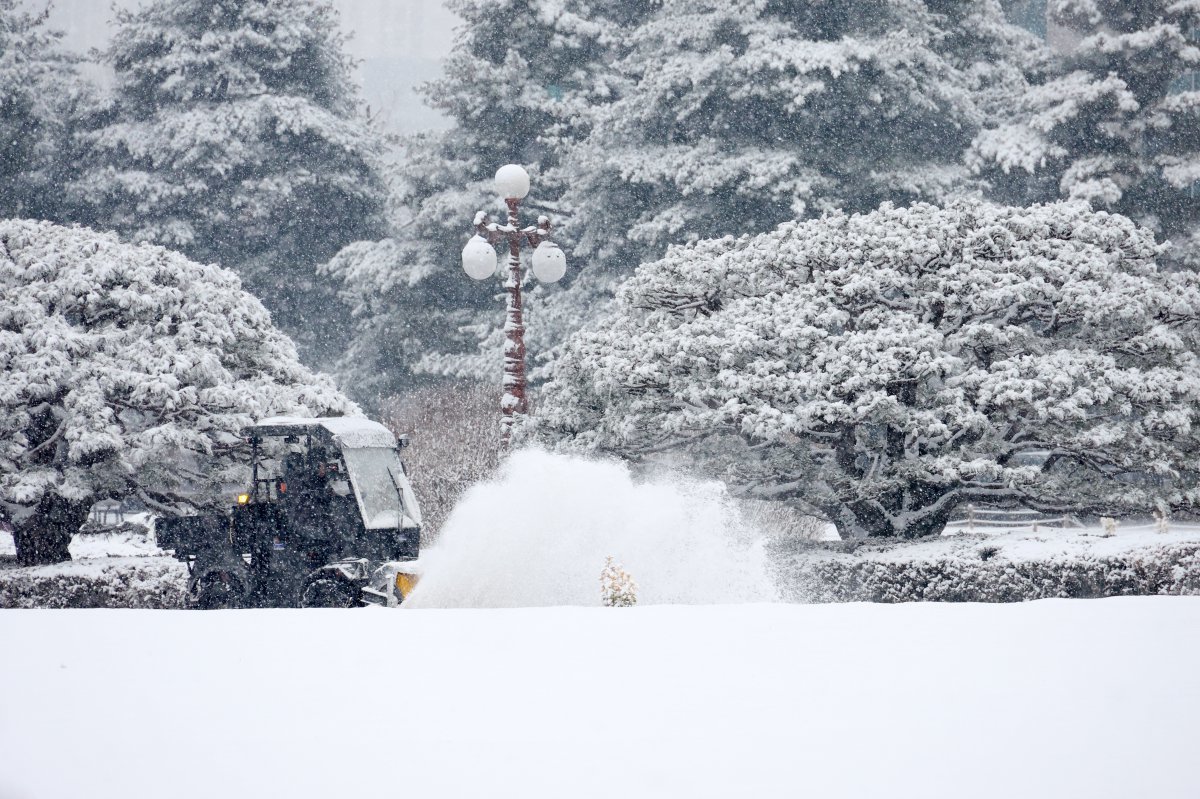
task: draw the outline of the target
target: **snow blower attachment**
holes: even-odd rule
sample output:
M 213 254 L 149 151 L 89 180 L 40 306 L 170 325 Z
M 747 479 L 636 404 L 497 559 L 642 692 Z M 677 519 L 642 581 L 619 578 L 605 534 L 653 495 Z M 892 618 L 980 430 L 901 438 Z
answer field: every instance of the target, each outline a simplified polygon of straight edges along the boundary
M 162 519 L 155 524 L 159 545 L 189 565 L 190 588 L 200 607 L 353 607 L 365 604 L 398 605 L 415 584 L 415 559 L 419 556 L 420 511 L 398 453 L 403 445 L 382 425 L 365 419 L 276 417 L 242 430 L 251 450 L 252 482 L 248 491 L 239 494 L 229 513 Z

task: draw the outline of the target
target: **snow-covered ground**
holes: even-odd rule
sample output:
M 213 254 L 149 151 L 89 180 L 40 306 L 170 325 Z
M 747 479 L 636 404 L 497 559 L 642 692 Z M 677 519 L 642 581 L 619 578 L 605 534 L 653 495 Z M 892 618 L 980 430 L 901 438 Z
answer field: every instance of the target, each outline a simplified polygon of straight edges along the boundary
M 73 559 L 84 560 L 103 558 L 151 557 L 167 555 L 156 544 L 152 535 L 131 531 L 80 533 L 73 536 L 69 549 Z M 0 556 L 15 556 L 16 552 L 15 545 L 11 534 L 0 530 Z
M 864 543 L 855 550 L 857 555 L 885 561 L 928 559 L 962 556 L 978 559 L 980 550 L 985 548 L 1008 560 L 1041 560 L 1060 557 L 1099 557 L 1120 555 L 1135 550 L 1200 542 L 1200 525 L 1192 523 L 1174 523 L 1164 532 L 1158 532 L 1153 524 L 1141 523 L 1120 524 L 1111 536 L 1100 525 L 1065 529 L 1042 527 L 1037 530 L 977 527 L 972 533 L 964 529 L 948 530 L 944 536 L 913 541 L 897 541 L 875 540 Z
M 204 797 L 621 797 L 954 797 L 1032 799 L 1039 797 L 1196 797 L 1196 719 L 1200 717 L 1200 598 L 1135 597 L 1099 600 L 1054 600 L 1012 605 L 770 605 L 472 610 L 250 611 L 0 611 L 0 795 L 8 799 L 188 799 Z
M 100 533 L 78 534 L 73 537 L 69 548 L 73 559 L 90 559 L 120 557 L 155 557 L 168 556 L 165 552 L 159 548 L 151 536 L 135 533 L 118 532 L 114 533 Z
M 642 797 L 997 797 L 1194 797 L 1200 649 L 1200 597 L 1131 597 L 1008 604 L 790 605 L 762 603 L 775 596 L 763 539 L 714 483 L 634 479 L 622 465 L 527 453 L 466 495 L 423 561 L 424 579 L 405 609 L 342 611 L 0 611 L 0 799 L 267 797 Z M 1199 532 L 1181 526 L 1166 534 L 1126 529 L 1107 539 L 1093 532 L 950 536 L 905 547 L 870 544 L 821 557 L 934 558 L 956 553 L 975 563 L 980 546 L 1000 547 L 987 563 L 1041 556 L 1060 546 L 1067 556 L 1195 539 Z M 76 563 L 49 571 L 166 561 L 144 537 L 76 536 Z M 606 556 L 615 556 L 640 582 L 638 608 L 599 608 L 599 573 Z M 500 514 L 510 496 L 536 497 L 537 514 Z

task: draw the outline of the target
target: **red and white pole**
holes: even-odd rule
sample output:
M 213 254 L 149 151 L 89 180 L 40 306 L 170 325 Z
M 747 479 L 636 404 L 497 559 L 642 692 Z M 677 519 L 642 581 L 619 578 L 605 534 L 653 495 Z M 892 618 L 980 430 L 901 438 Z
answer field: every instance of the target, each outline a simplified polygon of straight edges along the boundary
M 505 285 L 507 293 L 503 374 L 502 417 L 502 442 L 505 447 L 511 444 L 512 430 L 517 416 L 528 413 L 526 386 L 526 354 L 521 286 L 522 276 L 520 249 L 521 236 L 512 234 L 519 229 L 518 198 L 507 198 L 509 235 L 508 239 L 510 254 L 507 279 Z
M 473 279 L 484 280 L 494 276 L 497 266 L 494 245 L 505 240 L 509 247 L 507 274 L 504 285 L 506 291 L 505 340 L 503 357 L 502 442 L 506 448 L 510 445 L 517 417 L 528 413 L 525 334 L 522 297 L 521 245 L 526 244 L 534 248 L 532 268 L 535 276 L 543 283 L 557 282 L 566 272 L 565 256 L 553 242 L 549 241 L 550 223 L 546 217 L 540 217 L 536 227 L 519 228 L 519 203 L 529 192 L 529 176 L 521 166 L 511 164 L 502 167 L 496 174 L 496 185 L 508 208 L 507 224 L 502 226 L 489 222 L 483 211 L 476 215 L 476 234 L 463 250 L 463 268 Z

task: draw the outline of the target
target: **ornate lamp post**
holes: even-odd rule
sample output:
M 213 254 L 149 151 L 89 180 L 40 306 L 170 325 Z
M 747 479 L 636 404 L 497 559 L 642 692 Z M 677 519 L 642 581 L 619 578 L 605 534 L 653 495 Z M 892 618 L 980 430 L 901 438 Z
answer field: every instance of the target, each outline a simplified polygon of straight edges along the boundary
M 485 211 L 477 213 L 474 221 L 476 232 L 462 252 L 463 269 L 472 279 L 483 280 L 502 274 L 507 295 L 505 328 L 503 395 L 501 403 L 502 419 L 502 440 L 506 447 L 511 441 L 512 429 L 516 416 L 527 413 L 526 375 L 523 310 L 521 288 L 523 280 L 520 252 L 523 243 L 533 248 L 532 271 L 540 282 L 554 283 L 566 273 L 566 260 L 562 250 L 549 239 L 551 221 L 545 216 L 539 216 L 536 227 L 519 228 L 518 208 L 520 202 L 529 192 L 530 180 L 526 171 L 518 165 L 510 164 L 498 169 L 495 179 L 497 189 L 507 204 L 508 218 L 506 225 L 490 222 Z M 509 254 L 506 274 L 499 268 L 494 244 L 508 242 Z

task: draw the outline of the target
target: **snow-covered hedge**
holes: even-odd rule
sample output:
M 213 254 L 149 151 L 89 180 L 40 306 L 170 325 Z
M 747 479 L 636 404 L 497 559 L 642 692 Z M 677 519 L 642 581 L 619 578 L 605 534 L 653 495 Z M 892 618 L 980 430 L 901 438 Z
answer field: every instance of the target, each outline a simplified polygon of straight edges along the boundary
M 1086 547 L 1055 542 L 1056 533 L 1047 533 L 1041 540 L 1044 544 L 1025 551 L 987 536 L 955 536 L 952 542 L 944 540 L 915 545 L 839 544 L 804 544 L 776 553 L 777 580 L 784 600 L 802 602 L 898 602 L 923 601 L 1008 602 L 1053 598 L 1085 598 L 1136 595 L 1200 595 L 1200 540 L 1141 541 L 1132 546 Z
M 188 606 L 186 566 L 172 557 L 157 557 L 97 559 L 30 568 L 0 568 L 0 608 L 115 608 L 160 609 L 183 608 Z

